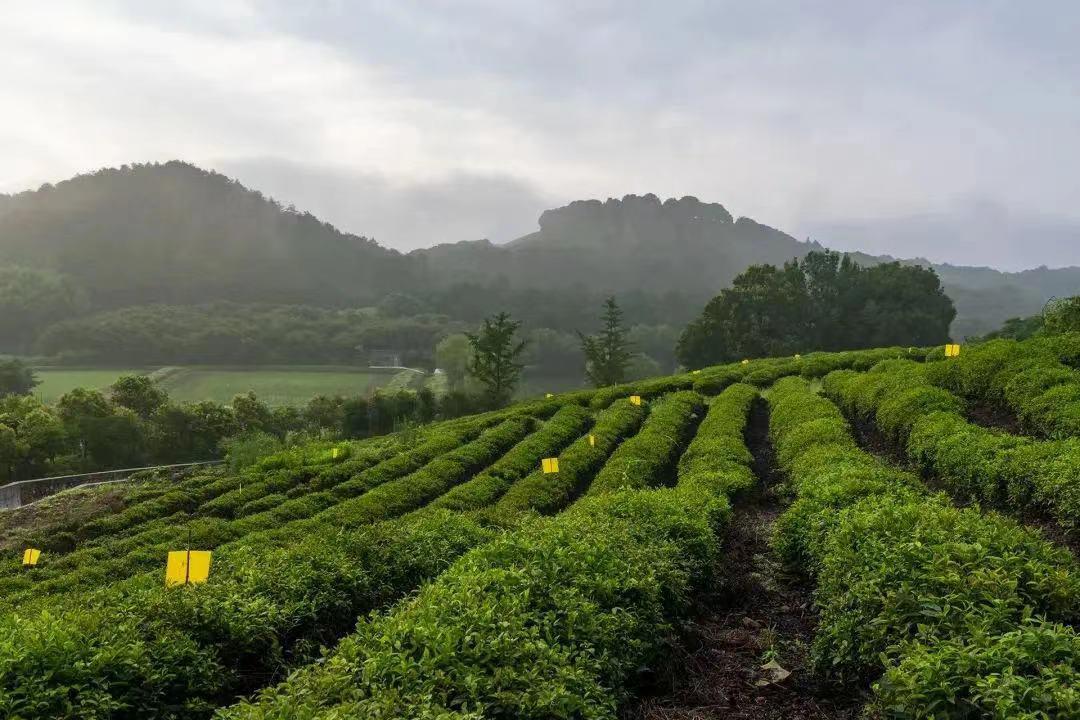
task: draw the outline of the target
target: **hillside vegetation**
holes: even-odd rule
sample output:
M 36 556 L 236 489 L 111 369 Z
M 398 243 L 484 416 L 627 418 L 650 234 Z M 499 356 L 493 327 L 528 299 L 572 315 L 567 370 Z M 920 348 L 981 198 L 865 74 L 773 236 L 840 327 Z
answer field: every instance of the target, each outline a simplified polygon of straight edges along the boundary
M 591 309 L 610 293 L 618 294 L 630 324 L 647 327 L 649 338 L 664 337 L 693 318 L 696 311 L 752 265 L 780 265 L 824 248 L 745 218 L 735 219 L 723 206 L 689 197 L 665 200 L 649 195 L 578 202 L 542 213 L 537 232 L 501 247 L 486 241 L 468 241 L 401 254 L 366 238 L 342 232 L 310 215 L 280 204 L 221 175 L 176 161 L 103 170 L 16 195 L 0 196 L 0 352 L 53 355 L 76 361 L 163 364 L 281 362 L 330 363 L 364 361 L 371 350 L 390 349 L 430 363 L 432 342 L 478 321 L 495 305 L 522 319 L 529 330 L 545 329 L 568 335 L 593 329 Z M 959 310 L 951 334 L 959 338 L 993 331 L 1009 318 L 1035 314 L 1050 297 L 1072 295 L 1080 286 L 1080 268 L 1039 269 L 1009 274 L 987 268 L 933 266 Z M 890 259 L 856 254 L 851 257 L 865 267 Z M 904 265 L 931 266 L 927 261 L 905 260 Z
M 613 718 L 654 688 L 703 592 L 721 582 L 729 527 L 751 495 L 775 504 L 774 551 L 813 596 L 811 649 L 789 650 L 777 625 L 770 657 L 795 671 L 796 685 L 765 679 L 756 711 L 764 718 L 778 699 L 802 694 L 825 707 L 841 695 L 886 718 L 1060 718 L 1080 716 L 1080 567 L 1066 545 L 1073 544 L 1080 473 L 1072 444 L 1080 441 L 1080 335 L 975 345 L 948 359 L 942 349 L 895 348 L 750 360 L 632 384 L 566 394 L 363 441 L 309 444 L 265 457 L 246 470 L 209 469 L 172 484 L 158 479 L 135 484 L 94 514 L 47 512 L 8 530 L 8 540 L 44 550 L 38 566 L 25 571 L 11 552 L 0 566 L 0 714 L 23 718 Z M 201 586 L 164 587 L 165 553 L 187 547 L 214 551 L 209 581 Z M 771 677 L 758 659 L 736 684 Z M 544 473 L 545 458 L 557 458 L 558 471 Z M 762 487 L 774 474 L 783 487 Z

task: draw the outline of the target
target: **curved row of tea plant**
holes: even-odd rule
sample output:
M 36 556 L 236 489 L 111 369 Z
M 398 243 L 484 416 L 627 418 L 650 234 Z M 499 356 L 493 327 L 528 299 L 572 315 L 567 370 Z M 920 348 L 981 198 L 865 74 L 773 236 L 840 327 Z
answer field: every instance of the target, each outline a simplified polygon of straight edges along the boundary
M 348 482 L 349 492 L 324 491 L 290 501 L 265 512 L 230 521 L 219 518 L 203 518 L 154 530 L 72 553 L 20 577 L 0 580 L 0 590 L 8 603 L 25 597 L 78 590 L 120 580 L 142 570 L 161 565 L 168 550 L 187 545 L 189 533 L 193 547 L 212 549 L 243 538 L 273 546 L 293 540 L 298 533 L 314 532 L 322 526 L 345 527 L 387 519 L 413 509 L 451 485 L 464 480 L 490 463 L 533 429 L 536 421 L 527 416 L 513 416 L 468 442 L 464 441 L 477 434 L 473 427 L 444 432 L 412 452 L 402 454 L 373 467 Z
M 875 681 L 876 711 L 888 718 L 1032 718 L 1073 717 L 1080 706 L 1080 644 L 1070 624 L 1080 619 L 1080 570 L 1071 554 L 1005 517 L 954 508 L 942 494 L 929 495 L 916 477 L 889 466 L 859 448 L 838 408 L 799 379 L 785 379 L 772 389 L 770 431 L 779 463 L 797 500 L 777 521 L 776 548 L 785 559 L 805 569 L 818 582 L 815 598 L 821 618 L 811 654 L 818 673 L 835 682 Z
M 589 493 L 606 492 L 626 487 L 637 489 L 663 484 L 664 476 L 674 470 L 675 464 L 695 430 L 705 407 L 703 398 L 693 391 L 680 391 L 664 396 L 650 405 L 648 416 L 638 433 L 617 448 L 589 487 Z
M 553 519 L 539 519 L 469 553 L 417 596 L 388 614 L 371 618 L 321 663 L 299 671 L 286 682 L 262 693 L 259 699 L 221 712 L 222 719 L 346 717 L 383 718 L 613 718 L 640 671 L 664 654 L 673 621 L 686 612 L 691 591 L 709 572 L 719 548 L 715 529 L 727 519 L 731 507 L 718 488 L 740 483 L 719 481 L 708 474 L 696 473 L 679 478 L 675 487 L 590 494 Z M 744 412 L 749 405 L 737 389 L 727 401 L 714 403 L 712 412 Z M 737 420 L 709 424 L 724 430 L 737 424 Z
M 515 515 L 530 511 L 546 514 L 551 514 L 565 507 L 587 489 L 613 452 L 623 441 L 638 431 L 646 415 L 646 407 L 635 405 L 626 399 L 613 402 L 599 415 L 592 432 L 576 440 L 558 456 L 559 473 L 546 474 L 538 470 L 511 486 L 493 507 L 491 514 L 495 516 Z
M 545 458 L 555 456 L 593 424 L 593 416 L 589 411 L 579 405 L 566 405 L 553 416 L 540 431 L 525 439 L 503 459 L 511 462 L 496 464 L 486 471 L 452 489 L 432 502 L 430 507 L 461 511 L 476 510 L 493 504 L 517 481 L 535 471 L 540 461 Z M 617 414 L 601 412 L 600 426 L 607 427 L 608 417 Z
M 683 374 L 651 379 L 586 392 L 572 393 L 558 397 L 567 401 L 586 402 L 595 409 L 603 408 L 616 399 L 637 395 L 647 399 L 657 398 L 666 394 L 682 390 L 693 390 L 703 395 L 715 396 L 734 383 L 744 383 L 765 389 L 780 378 L 795 375 L 816 379 L 836 369 L 851 369 L 864 370 L 885 359 L 905 358 L 922 361 L 927 355 L 929 349 L 892 347 L 866 350 L 834 352 L 816 352 L 800 357 L 753 359 L 745 362 L 710 367 Z
M 998 340 L 965 347 L 961 355 L 946 362 L 934 362 L 929 377 L 932 382 L 971 400 L 975 400 L 1010 409 L 1027 432 L 1051 438 L 1080 437 L 1080 373 L 1075 369 L 1080 363 L 1080 334 L 1067 334 L 1058 336 L 1039 337 L 1024 341 Z
M 1036 440 L 986 428 L 965 420 L 963 403 L 957 396 L 928 382 L 929 366 L 899 361 L 885 362 L 864 375 L 848 371 L 838 371 L 824 378 L 823 390 L 854 418 L 874 425 L 924 473 L 939 480 L 951 494 L 965 500 L 973 499 L 1003 508 L 1034 511 L 1049 517 L 1070 531 L 1080 522 L 1080 437 L 1063 440 Z
M 343 532 L 333 523 L 294 535 L 283 549 L 238 542 L 215 553 L 213 582 L 186 589 L 163 589 L 159 580 L 88 598 L 77 596 L 30 616 L 10 615 L 0 625 L 0 708 L 13 716 L 52 716 L 67 713 L 88 718 L 149 717 L 199 717 L 231 698 L 266 684 L 289 664 L 299 662 L 348 631 L 358 615 L 387 604 L 437 574 L 463 552 L 494 537 L 494 532 L 463 516 L 443 510 L 427 509 L 407 517 Z M 570 405 L 496 461 L 483 475 L 511 483 L 527 474 L 542 458 L 556 453 L 582 427 L 584 409 Z M 617 407 L 601 413 L 596 431 L 606 431 L 625 414 Z M 436 461 L 424 469 L 431 475 L 447 471 L 446 464 Z M 527 422 L 519 417 L 499 426 Z

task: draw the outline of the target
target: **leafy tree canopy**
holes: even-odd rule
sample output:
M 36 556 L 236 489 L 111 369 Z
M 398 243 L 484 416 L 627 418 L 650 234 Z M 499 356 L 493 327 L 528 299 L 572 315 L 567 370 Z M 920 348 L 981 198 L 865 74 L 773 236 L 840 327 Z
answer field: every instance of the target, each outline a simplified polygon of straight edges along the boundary
M 33 369 L 20 360 L 13 358 L 0 359 L 0 397 L 15 395 L 28 395 L 40 382 L 36 377 Z
M 679 359 L 688 368 L 752 357 L 777 356 L 816 350 L 836 350 L 901 345 L 929 345 L 947 342 L 955 310 L 933 269 L 890 263 L 864 268 L 847 256 L 827 251 L 809 253 L 803 261 L 793 260 L 779 268 L 771 265 L 755 265 L 737 277 L 731 288 L 724 290 L 707 304 L 702 315 L 685 329 L 676 348 Z

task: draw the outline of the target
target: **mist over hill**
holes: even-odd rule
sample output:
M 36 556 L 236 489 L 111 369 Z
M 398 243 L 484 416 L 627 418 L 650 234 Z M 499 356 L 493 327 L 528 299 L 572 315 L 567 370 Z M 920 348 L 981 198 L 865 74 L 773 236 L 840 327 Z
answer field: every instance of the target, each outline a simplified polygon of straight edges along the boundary
M 312 216 L 282 205 L 219 174 L 176 161 L 103 170 L 12 196 L 0 196 L 0 262 L 53 270 L 71 277 L 96 309 L 151 303 L 184 303 L 224 300 L 247 302 L 269 301 L 334 305 L 374 302 L 387 293 L 415 282 L 412 261 L 363 237 L 346 234 Z
M 12 196 L 0 196 L 0 264 L 47 269 L 71 279 L 88 312 L 150 303 L 263 302 L 339 307 L 375 304 L 392 292 L 427 296 L 465 284 L 539 293 L 546 291 L 662 295 L 676 293 L 693 298 L 709 298 L 751 264 L 779 264 L 823 247 L 744 217 L 735 218 L 724 206 L 690 197 L 662 200 L 651 194 L 616 199 L 579 201 L 542 213 L 537 231 L 501 246 L 482 240 L 439 245 L 402 255 L 363 237 L 345 233 L 311 215 L 276 202 L 220 174 L 177 161 L 103 170 Z M 1050 297 L 1080 292 L 1080 268 L 1035 269 L 1009 274 L 991 268 L 933 265 L 960 311 L 952 331 L 957 338 L 994 329 L 1007 318 L 1037 312 Z M 853 253 L 862 263 L 871 264 L 892 258 Z M 903 262 L 932 265 L 918 259 Z

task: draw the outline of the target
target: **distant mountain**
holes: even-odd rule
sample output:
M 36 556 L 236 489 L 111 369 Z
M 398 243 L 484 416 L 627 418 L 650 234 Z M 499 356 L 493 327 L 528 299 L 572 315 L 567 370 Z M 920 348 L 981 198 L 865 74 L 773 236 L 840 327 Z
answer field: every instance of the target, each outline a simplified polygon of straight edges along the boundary
M 444 244 L 402 255 L 361 236 L 344 233 L 310 215 L 288 208 L 224 176 L 176 161 L 103 170 L 12 196 L 0 196 L 0 263 L 55 270 L 70 279 L 90 311 L 153 303 L 192 304 L 218 301 L 294 303 L 331 307 L 373 304 L 392 292 L 429 296 L 463 284 L 527 290 L 568 290 L 710 297 L 751 264 L 783 262 L 823 248 L 747 218 L 735 218 L 721 205 L 687 197 L 662 201 L 653 194 L 577 202 L 542 213 L 537 231 L 501 246 L 483 240 Z M 1034 314 L 1051 297 L 1080 293 L 1080 268 L 1038 269 L 1008 274 L 989 268 L 935 266 L 960 312 L 952 331 L 957 337 L 988 332 L 1010 317 Z M 889 258 L 855 254 L 865 264 Z M 924 259 L 903 261 L 929 265 Z
M 800 242 L 779 231 L 744 217 L 736 221 L 722 205 L 702 202 L 692 196 L 661 202 L 654 194 L 602 201 L 578 201 L 559 209 L 544 211 L 539 220 L 540 230 L 499 247 L 486 241 L 454 243 L 411 252 L 412 256 L 424 259 L 432 283 L 456 282 L 465 279 L 474 282 L 506 282 L 513 286 L 558 288 L 585 285 L 612 292 L 639 290 L 662 293 L 671 290 L 718 291 L 749 265 L 801 256 L 821 245 Z
M 57 270 L 73 279 L 96 309 L 148 303 L 189 303 L 213 300 L 291 302 L 330 305 L 372 302 L 401 286 L 415 284 L 414 261 L 362 237 L 346 234 L 306 213 L 288 209 L 224 176 L 179 161 L 103 170 L 12 196 L 0 196 L 0 262 Z
M 720 204 L 702 202 L 692 197 L 662 201 L 653 194 L 617 199 L 580 201 L 541 214 L 538 231 L 501 246 L 482 241 L 442 245 L 410 253 L 425 260 L 429 284 L 450 283 L 465 278 L 477 282 L 504 282 L 514 286 L 561 288 L 588 285 L 613 292 L 640 289 L 655 292 L 675 290 L 691 293 L 715 293 L 751 264 L 779 264 L 824 247 L 816 242 L 802 242 L 778 230 L 745 218 L 736 219 Z M 935 267 L 959 311 L 952 334 L 962 337 L 989 332 L 1008 318 L 1036 313 L 1050 297 L 1080 293 L 1080 268 L 1036 269 L 1011 274 L 988 268 L 936 265 L 920 258 L 901 262 Z M 863 265 L 891 261 L 891 257 L 852 253 Z

